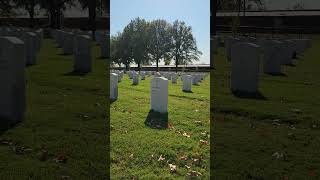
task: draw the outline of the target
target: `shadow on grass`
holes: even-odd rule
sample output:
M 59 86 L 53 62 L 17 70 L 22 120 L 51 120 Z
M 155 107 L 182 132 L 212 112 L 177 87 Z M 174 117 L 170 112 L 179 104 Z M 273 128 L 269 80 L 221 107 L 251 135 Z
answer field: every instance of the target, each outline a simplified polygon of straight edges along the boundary
M 7 119 L 3 118 L 0 117 L 0 136 L 5 133 L 8 129 L 12 128 L 14 125 L 11 125 L 7 122 L 9 122 Z
M 249 92 L 237 91 L 232 91 L 232 94 L 236 97 L 246 99 L 250 99 L 263 100 L 267 100 L 267 99 L 260 91 L 253 93 Z
M 145 125 L 151 128 L 158 129 L 164 129 L 168 128 L 168 113 L 162 113 L 156 112 L 152 110 L 150 110 L 147 117 L 145 121 Z
M 61 56 L 70 56 L 74 54 L 70 53 L 59 53 L 56 55 Z
M 185 93 L 193 93 L 193 91 L 191 91 L 181 90 Z
M 288 76 L 284 73 L 264 73 L 271 76 L 279 76 L 286 77 Z
M 117 99 L 110 99 L 110 105 L 113 103 L 117 101 Z
M 63 74 L 65 76 L 84 76 L 88 74 L 88 72 L 82 72 L 76 71 L 73 71 Z
M 32 67 L 33 66 L 37 64 L 26 64 L 26 68 Z
M 96 58 L 99 60 L 104 60 L 108 59 L 108 57 L 104 57 L 100 56 Z
M 294 64 L 284 64 L 285 66 L 296 67 L 296 65 Z

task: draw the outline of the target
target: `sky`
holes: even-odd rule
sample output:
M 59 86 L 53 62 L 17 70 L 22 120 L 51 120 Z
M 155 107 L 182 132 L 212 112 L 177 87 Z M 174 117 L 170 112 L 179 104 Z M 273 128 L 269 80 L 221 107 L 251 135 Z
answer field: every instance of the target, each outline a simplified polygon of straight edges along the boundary
M 192 27 L 193 34 L 197 42 L 198 49 L 203 53 L 200 57 L 199 61 L 195 62 L 195 64 L 203 63 L 210 64 L 210 0 L 110 0 L 110 32 L 112 36 L 118 32 L 122 32 L 125 26 L 133 19 L 137 17 L 143 18 L 148 21 L 156 19 L 164 19 L 171 23 L 172 23 L 176 20 L 184 21 L 187 25 Z

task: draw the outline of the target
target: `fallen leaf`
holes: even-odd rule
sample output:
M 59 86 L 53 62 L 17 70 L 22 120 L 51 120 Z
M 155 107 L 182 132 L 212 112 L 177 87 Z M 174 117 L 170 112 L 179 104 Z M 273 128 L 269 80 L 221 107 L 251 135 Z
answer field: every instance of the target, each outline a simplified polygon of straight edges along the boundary
M 183 136 L 184 136 L 188 138 L 190 138 L 190 134 L 189 136 L 185 131 L 183 134 Z
M 53 160 L 57 163 L 66 163 L 67 161 L 67 156 L 63 154 L 60 154 Z
M 175 173 L 176 171 L 176 165 L 170 164 L 169 163 L 170 171 L 171 173 Z
M 164 156 L 163 158 L 161 154 L 158 160 L 158 161 L 162 161 L 165 160 Z
M 179 158 L 181 160 L 185 160 L 183 161 L 187 160 L 187 155 L 184 155 Z
M 195 171 L 191 171 L 191 172 L 187 174 L 192 177 L 197 177 L 203 175 L 199 172 Z
M 271 156 L 274 157 L 277 159 L 282 158 L 283 157 L 283 153 L 276 152 Z
M 133 158 L 133 154 L 132 154 L 128 157 L 132 159 Z
M 204 140 L 200 140 L 200 144 L 203 145 L 208 145 L 210 143 L 208 141 Z
M 192 167 L 185 165 L 186 168 L 189 169 Z
M 67 180 L 72 178 L 69 176 L 64 175 L 59 178 L 62 180 Z

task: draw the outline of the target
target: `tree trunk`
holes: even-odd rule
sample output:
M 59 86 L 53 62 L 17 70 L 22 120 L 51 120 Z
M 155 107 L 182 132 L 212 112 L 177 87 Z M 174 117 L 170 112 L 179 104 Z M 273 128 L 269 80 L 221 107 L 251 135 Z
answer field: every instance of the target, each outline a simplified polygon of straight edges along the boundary
M 27 7 L 30 18 L 29 20 L 31 21 L 29 21 L 30 25 L 29 23 L 30 28 L 34 28 L 34 14 L 35 14 L 34 10 L 35 4 L 34 0 L 32 1 L 31 2 L 29 7 Z
M 238 0 L 238 17 L 240 17 L 241 5 L 241 0 Z
M 176 56 L 176 63 L 175 61 L 176 68 L 175 69 L 177 74 L 178 68 L 178 58 Z
M 61 29 L 61 13 L 60 9 L 57 9 L 56 12 L 56 27 L 57 29 Z
M 138 68 L 140 74 L 141 69 L 141 65 L 142 64 L 138 63 Z
M 243 11 L 243 15 L 245 18 L 246 8 L 246 0 L 243 0 L 243 6 L 244 4 Z
M 217 0 L 213 0 L 213 7 L 211 17 L 212 15 L 211 19 L 212 19 L 211 23 L 212 27 L 211 32 L 212 35 L 216 35 L 216 20 L 217 6 Z
M 157 58 L 156 63 L 156 71 L 159 72 L 159 64 L 158 66 L 159 60 Z
M 32 9 L 34 8 L 30 9 L 29 13 L 30 19 L 29 18 L 30 22 L 29 20 L 30 25 L 29 23 L 30 28 L 34 28 L 34 9 Z
M 96 23 L 96 0 L 90 0 L 89 3 L 89 25 L 90 29 L 92 32 L 92 40 L 95 40 Z

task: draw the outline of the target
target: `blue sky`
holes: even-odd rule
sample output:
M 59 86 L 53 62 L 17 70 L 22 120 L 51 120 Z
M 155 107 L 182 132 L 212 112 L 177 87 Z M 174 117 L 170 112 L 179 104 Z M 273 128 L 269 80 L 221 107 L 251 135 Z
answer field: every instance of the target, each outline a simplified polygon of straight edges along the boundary
M 176 20 L 184 21 L 187 25 L 192 27 L 194 37 L 195 37 L 197 42 L 198 48 L 204 54 L 200 57 L 200 61 L 195 63 L 205 63 L 209 64 L 210 60 L 210 0 L 110 0 L 110 32 L 112 36 L 119 31 L 122 31 L 127 24 L 133 19 L 137 17 L 143 18 L 147 20 L 164 19 L 171 23 Z

